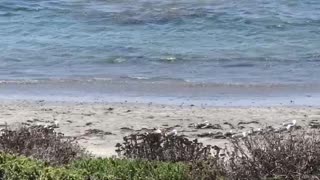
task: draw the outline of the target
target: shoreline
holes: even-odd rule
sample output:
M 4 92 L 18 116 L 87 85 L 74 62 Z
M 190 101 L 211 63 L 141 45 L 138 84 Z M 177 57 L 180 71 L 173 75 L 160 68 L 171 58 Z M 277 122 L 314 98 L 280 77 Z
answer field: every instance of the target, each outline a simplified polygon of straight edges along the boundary
M 198 137 L 207 133 L 224 133 L 229 132 L 238 133 L 268 126 L 278 127 L 284 123 L 296 120 L 298 125 L 303 127 L 308 125 L 312 120 L 320 120 L 320 108 L 303 106 L 295 106 L 287 107 L 283 106 L 263 107 L 220 107 L 180 105 L 167 105 L 152 103 L 86 103 L 34 101 L 0 101 L 1 106 L 0 115 L 0 123 L 2 126 L 6 123 L 12 127 L 18 126 L 22 124 L 29 125 L 59 123 L 59 127 L 55 130 L 63 133 L 67 136 L 76 138 L 81 145 L 98 156 L 108 156 L 115 155 L 115 144 L 121 142 L 123 137 L 132 133 L 149 131 L 154 128 L 167 129 L 176 129 L 178 134 L 182 134 L 191 139 L 198 138 L 200 142 L 222 146 L 226 143 L 226 139 L 217 137 Z M 192 124 L 202 123 L 206 121 L 213 125 L 218 125 L 222 128 L 195 129 Z M 235 127 L 232 128 L 230 124 Z
M 128 103 L 151 103 L 173 105 L 189 105 L 219 107 L 236 107 L 240 106 L 247 107 L 256 106 L 254 107 L 283 106 L 309 106 L 320 107 L 320 85 L 286 84 L 259 84 L 246 85 L 236 84 L 203 84 L 178 81 L 170 81 L 136 80 L 130 79 L 100 80 L 81 79 L 79 80 L 43 80 L 27 82 L 29 81 L 4 81 L 0 82 L 0 86 L 1 92 L 0 97 L 0 101 L 12 101 L 16 100 L 37 101 L 43 100 L 52 102 L 59 101 L 77 103 L 77 102 L 90 103 Z

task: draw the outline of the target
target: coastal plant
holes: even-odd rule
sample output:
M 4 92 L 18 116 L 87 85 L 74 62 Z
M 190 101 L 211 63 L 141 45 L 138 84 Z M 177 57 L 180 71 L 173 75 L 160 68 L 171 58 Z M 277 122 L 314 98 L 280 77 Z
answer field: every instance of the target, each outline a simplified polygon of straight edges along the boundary
M 29 127 L 23 126 L 16 129 L 11 129 L 7 127 L 1 130 L 0 141 L 0 151 L 7 153 L 27 156 L 42 160 L 53 165 L 66 164 L 74 160 L 88 155 L 85 150 L 70 138 L 66 138 L 63 134 L 55 132 L 54 129 L 41 126 L 31 126 Z
M 161 180 L 166 179 L 183 180 L 188 179 L 188 174 L 187 172 L 188 168 L 185 164 L 179 163 L 171 163 L 151 161 L 132 160 L 105 158 L 91 158 L 79 160 L 76 160 L 69 164 L 60 166 L 52 166 L 39 160 L 21 156 L 12 155 L 4 153 L 0 153 L 0 179 L 11 180 L 125 180 L 129 179 L 134 180 L 148 179 L 153 180 Z
M 192 141 L 188 139 L 183 136 L 174 135 L 168 136 L 164 134 L 160 133 L 146 133 L 142 134 L 132 134 L 123 138 L 124 142 L 122 144 L 118 143 L 116 151 L 120 157 L 123 157 L 135 159 L 141 159 L 162 161 L 177 162 L 183 161 L 186 162 L 190 162 L 196 160 L 205 160 L 212 157 L 212 147 L 209 145 L 205 146 L 196 139 Z
M 47 163 L 29 158 L 21 156 L 17 156 L 4 153 L 0 153 L 0 179 L 11 180 L 35 180 L 39 179 L 54 180 L 66 179 L 71 180 L 79 180 L 83 179 L 84 180 L 87 176 L 87 172 L 81 169 L 73 169 L 62 167 L 50 167 Z
M 224 162 L 224 169 L 227 175 L 231 179 L 320 179 L 320 141 L 319 132 L 314 132 L 307 134 L 305 130 L 304 132 L 288 133 L 289 134 L 284 133 L 268 132 L 270 133 L 254 136 L 250 136 L 240 139 L 230 139 L 231 147 L 227 152 L 227 157 Z
M 221 180 L 245 179 L 249 180 L 262 179 L 320 179 L 320 132 L 300 131 L 284 132 L 268 131 L 268 132 L 240 138 L 229 138 L 230 144 L 224 149 L 214 146 L 205 146 L 196 140 L 190 140 L 182 136 L 155 133 L 133 134 L 125 137 L 123 143 L 117 145 L 120 158 L 96 158 L 86 155 L 84 150 L 75 143 L 52 129 L 40 126 L 22 127 L 14 130 L 4 129 L 0 138 L 0 179 L 13 180 L 20 179 L 71 179 L 95 180 L 148 179 L 159 180 L 163 179 L 210 180 L 214 179 Z
M 117 151 L 120 157 L 124 157 L 130 159 L 139 159 L 151 161 L 182 162 L 187 168 L 187 177 L 184 179 L 201 180 L 224 179 L 225 171 L 221 170 L 220 159 L 218 158 L 220 149 L 216 146 L 205 146 L 196 139 L 194 140 L 189 140 L 183 136 L 173 135 L 168 135 L 161 133 L 145 133 L 143 134 L 132 134 L 128 136 L 124 137 L 124 142 L 121 144 L 117 144 Z M 213 150 L 216 150 L 215 156 L 214 156 Z
M 88 179 L 93 180 L 115 180 L 124 179 L 122 180 L 131 179 L 133 180 L 138 179 L 144 179 L 159 180 L 166 179 L 183 180 L 188 179 L 188 173 L 187 175 L 188 166 L 184 164 L 180 163 L 171 163 L 154 161 L 138 160 L 123 159 L 115 158 L 97 158 L 93 159 L 89 159 L 76 161 L 70 166 L 71 168 L 85 170 L 89 174 Z

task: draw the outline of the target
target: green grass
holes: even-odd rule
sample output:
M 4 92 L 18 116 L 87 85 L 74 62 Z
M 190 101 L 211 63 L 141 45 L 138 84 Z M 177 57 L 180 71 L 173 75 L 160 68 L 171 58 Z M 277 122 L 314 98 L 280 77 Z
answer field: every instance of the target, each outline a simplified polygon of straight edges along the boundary
M 83 160 L 79 160 L 65 166 L 55 166 L 57 167 L 50 166 L 43 162 L 24 157 L 16 156 L 0 153 L 0 179 L 13 180 L 33 180 L 37 179 L 46 180 L 79 180 L 83 179 L 98 180 L 136 180 L 140 179 L 157 180 L 169 179 L 180 180 L 188 179 L 187 172 L 188 168 L 186 165 L 179 163 L 169 163 L 149 161 L 104 158 L 100 158 Z

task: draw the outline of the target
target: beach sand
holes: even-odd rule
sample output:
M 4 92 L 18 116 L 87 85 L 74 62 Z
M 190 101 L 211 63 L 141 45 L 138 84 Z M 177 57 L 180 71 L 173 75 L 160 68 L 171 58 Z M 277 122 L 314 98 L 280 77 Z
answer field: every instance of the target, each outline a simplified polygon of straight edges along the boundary
M 252 129 L 263 128 L 267 126 L 280 127 L 282 123 L 289 122 L 296 120 L 298 125 L 306 126 L 313 120 L 320 120 L 320 108 L 314 107 L 285 107 L 281 106 L 275 107 L 210 107 L 169 105 L 133 103 L 83 103 L 61 102 L 31 101 L 4 101 L 0 103 L 0 124 L 3 128 L 6 124 L 12 127 L 20 126 L 22 124 L 30 125 L 43 124 L 53 124 L 58 122 L 60 127 L 55 130 L 63 133 L 67 136 L 76 138 L 81 145 L 97 156 L 108 156 L 115 155 L 115 144 L 122 141 L 123 136 L 143 130 L 157 128 L 175 128 L 179 134 L 183 134 L 190 138 L 198 138 L 202 142 L 206 144 L 213 144 L 223 146 L 227 141 L 226 139 L 207 137 L 203 137 L 199 138 L 199 134 L 210 132 L 214 133 L 219 132 L 226 133 L 224 132 L 240 133 Z M 219 129 L 197 129 L 191 124 L 204 122 L 205 120 L 212 124 L 218 124 L 222 127 Z

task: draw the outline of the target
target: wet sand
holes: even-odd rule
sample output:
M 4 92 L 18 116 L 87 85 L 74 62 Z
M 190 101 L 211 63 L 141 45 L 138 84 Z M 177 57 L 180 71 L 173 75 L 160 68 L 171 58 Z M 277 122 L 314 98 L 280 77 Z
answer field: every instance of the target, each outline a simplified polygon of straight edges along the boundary
M 34 101 L 38 100 L 76 102 L 116 102 L 147 103 L 151 102 L 159 104 L 165 104 L 176 105 L 185 104 L 201 106 L 226 106 L 224 107 L 236 106 L 319 106 L 320 99 L 320 86 L 316 84 L 233 84 L 199 83 L 181 81 L 165 80 L 161 80 L 155 81 L 151 79 L 132 79 L 128 78 L 112 79 L 83 79 L 53 79 L 37 80 L 15 81 L 0 81 L 0 100 L 25 100 Z
M 278 106 L 270 107 L 219 107 L 205 106 L 183 105 L 165 105 L 150 103 L 86 103 L 64 102 L 30 101 L 6 101 L 2 100 L 0 106 L 0 126 L 7 124 L 13 127 L 23 124 L 29 125 L 58 123 L 60 127 L 55 130 L 63 133 L 67 136 L 75 137 L 81 145 L 96 155 L 101 156 L 107 156 L 114 155 L 115 144 L 122 141 L 123 136 L 140 131 L 152 130 L 153 128 L 168 129 L 176 129 L 179 134 L 183 134 L 190 138 L 197 138 L 206 144 L 213 144 L 223 146 L 226 142 L 223 136 L 199 137 L 210 134 L 216 134 L 230 132 L 234 134 L 240 134 L 251 129 L 265 128 L 266 126 L 281 127 L 283 123 L 290 122 L 293 120 L 297 120 L 297 125 L 306 126 L 312 121 L 316 121 L 320 120 L 320 108 L 314 107 L 299 106 L 291 107 Z M 203 129 L 196 129 L 195 123 L 201 123 L 206 122 L 214 126 Z

